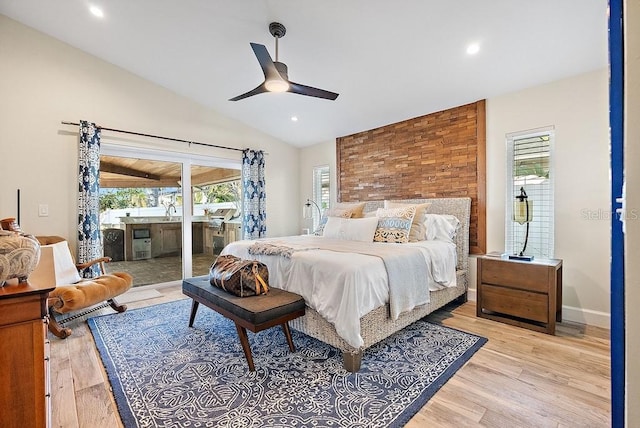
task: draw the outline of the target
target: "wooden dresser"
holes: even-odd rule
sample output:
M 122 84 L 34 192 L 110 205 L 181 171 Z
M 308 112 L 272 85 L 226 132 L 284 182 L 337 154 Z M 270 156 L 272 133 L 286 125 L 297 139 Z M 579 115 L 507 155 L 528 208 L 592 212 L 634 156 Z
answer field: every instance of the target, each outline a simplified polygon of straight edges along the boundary
M 0 428 L 26 428 L 35 427 L 40 428 L 50 426 L 51 402 L 49 371 L 49 346 L 47 336 L 47 317 L 46 302 L 49 292 L 55 287 L 37 287 L 25 283 L 0 287 L 0 402 L 2 406 L 0 413 Z
M 561 322 L 562 294 L 562 260 L 556 259 L 542 259 L 530 261 L 523 261 L 511 260 L 505 257 L 488 255 L 477 258 L 477 316 L 494 320 L 555 335 L 556 322 Z

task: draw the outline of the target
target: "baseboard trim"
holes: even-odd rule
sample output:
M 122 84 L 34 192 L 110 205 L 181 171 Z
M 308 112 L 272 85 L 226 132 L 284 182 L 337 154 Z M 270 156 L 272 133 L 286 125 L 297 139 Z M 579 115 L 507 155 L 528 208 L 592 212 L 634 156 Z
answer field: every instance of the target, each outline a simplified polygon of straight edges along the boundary
M 477 301 L 477 294 L 476 289 L 468 289 L 467 292 L 467 299 L 470 301 Z
M 136 286 L 131 288 L 130 291 L 134 292 L 135 291 L 156 290 L 160 290 L 164 288 L 175 286 L 181 286 L 183 280 L 175 280 L 171 281 L 162 283 L 149 284 L 141 286 Z
M 609 330 L 611 320 L 610 314 L 608 313 L 563 305 L 562 310 L 562 315 L 563 321 L 568 321 L 599 327 Z
M 609 330 L 610 328 L 610 314 L 602 312 L 579 308 L 563 305 L 562 310 L 562 315 L 563 321 L 568 321 L 603 328 Z M 468 289 L 467 296 L 469 301 L 477 301 L 476 289 Z

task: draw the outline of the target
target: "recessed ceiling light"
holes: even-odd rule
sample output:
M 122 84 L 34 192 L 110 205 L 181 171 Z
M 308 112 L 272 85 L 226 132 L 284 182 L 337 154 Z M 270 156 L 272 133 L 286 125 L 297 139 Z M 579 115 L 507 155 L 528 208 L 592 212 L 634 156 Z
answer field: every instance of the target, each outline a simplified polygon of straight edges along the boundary
M 89 9 L 91 13 L 95 16 L 99 18 L 103 18 L 104 16 L 102 9 L 94 5 L 91 5 Z
M 291 119 L 291 121 L 296 122 L 298 121 L 298 117 L 296 116 L 292 116 Z
M 480 47 L 478 43 L 473 43 L 469 45 L 468 46 L 466 52 L 470 55 L 474 55 L 478 53 L 480 49 Z

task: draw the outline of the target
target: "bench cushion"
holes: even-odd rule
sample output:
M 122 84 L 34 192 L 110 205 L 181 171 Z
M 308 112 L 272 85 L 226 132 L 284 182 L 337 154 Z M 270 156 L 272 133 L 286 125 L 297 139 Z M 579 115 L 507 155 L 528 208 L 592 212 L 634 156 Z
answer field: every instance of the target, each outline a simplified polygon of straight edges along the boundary
M 270 287 L 268 294 L 248 297 L 238 297 L 211 285 L 207 275 L 183 280 L 182 286 L 184 292 L 198 296 L 250 323 L 257 325 L 270 321 L 305 308 L 305 301 L 300 295 L 276 288 Z

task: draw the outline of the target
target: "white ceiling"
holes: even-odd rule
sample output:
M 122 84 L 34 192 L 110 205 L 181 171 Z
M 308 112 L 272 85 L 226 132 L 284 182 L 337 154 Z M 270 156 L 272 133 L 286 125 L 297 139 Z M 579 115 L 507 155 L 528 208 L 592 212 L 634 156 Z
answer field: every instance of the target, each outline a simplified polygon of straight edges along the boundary
M 555 80 L 607 67 L 607 0 L 305 0 L 0 0 L 0 13 L 7 16 L 284 141 L 297 146 L 304 146 Z M 285 25 L 288 33 L 279 41 L 279 60 L 287 64 L 291 81 L 340 93 L 338 100 L 332 101 L 286 93 L 265 93 L 232 103 L 228 99 L 258 86 L 264 79 L 249 42 L 264 44 L 275 58 L 275 43 L 267 28 L 273 20 Z M 104 18 L 99 20 L 88 12 L 89 2 L 103 8 Z M 465 54 L 468 43 L 479 42 L 480 52 L 473 56 Z

